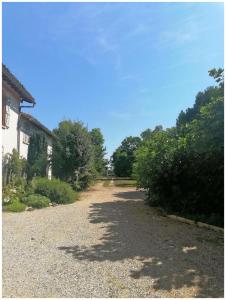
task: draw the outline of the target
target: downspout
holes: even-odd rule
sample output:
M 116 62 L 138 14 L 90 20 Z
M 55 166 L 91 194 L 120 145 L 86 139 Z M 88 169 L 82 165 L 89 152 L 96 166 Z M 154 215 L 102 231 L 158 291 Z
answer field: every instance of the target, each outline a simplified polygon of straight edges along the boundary
M 17 150 L 19 154 L 20 157 L 20 135 L 21 119 L 21 109 L 24 108 L 34 108 L 35 104 L 33 101 L 32 105 L 28 106 L 20 105 L 19 108 L 18 124 L 17 127 Z M 26 99 L 21 99 L 21 102 L 26 101 Z

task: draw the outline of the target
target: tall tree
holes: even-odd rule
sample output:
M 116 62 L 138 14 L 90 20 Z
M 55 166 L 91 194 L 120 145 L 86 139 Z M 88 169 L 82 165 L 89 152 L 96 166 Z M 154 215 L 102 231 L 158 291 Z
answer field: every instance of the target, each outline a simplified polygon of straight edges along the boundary
M 151 139 L 152 131 L 151 129 L 147 129 L 145 130 L 141 133 L 141 137 L 143 141 L 147 141 Z
M 94 167 L 98 175 L 102 175 L 105 170 L 106 166 L 106 161 L 104 158 L 106 148 L 104 146 L 104 138 L 99 128 L 95 128 L 90 131 L 91 141 L 93 146 L 94 156 Z
M 216 81 L 218 86 L 209 87 L 204 91 L 197 94 L 193 107 L 189 108 L 184 112 L 181 112 L 177 120 L 177 126 L 164 131 L 160 130 L 152 131 L 148 140 L 142 143 L 141 147 L 136 151 L 136 158 L 134 166 L 134 173 L 139 186 L 147 190 L 150 203 L 161 206 L 170 211 L 180 213 L 198 218 L 205 218 L 202 220 L 218 225 L 223 225 L 224 187 L 224 92 L 224 74 L 222 69 L 214 69 L 208 72 Z
M 92 179 L 94 175 L 93 156 L 93 149 L 90 135 L 86 127 L 80 122 L 74 122 L 70 120 L 66 120 L 59 123 L 58 128 L 54 129 L 53 131 L 57 138 L 53 145 L 53 175 L 72 184 L 73 187 L 78 190 L 86 188 Z

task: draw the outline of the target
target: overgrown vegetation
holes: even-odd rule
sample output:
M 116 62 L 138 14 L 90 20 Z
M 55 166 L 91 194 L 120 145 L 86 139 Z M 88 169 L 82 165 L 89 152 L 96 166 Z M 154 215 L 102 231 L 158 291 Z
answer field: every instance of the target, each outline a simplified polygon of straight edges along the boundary
M 60 181 L 59 179 L 55 179 L 49 180 L 46 178 L 34 178 L 32 181 L 32 186 L 35 193 L 47 197 L 52 201 L 50 202 L 54 202 L 58 204 L 63 204 L 72 203 L 78 199 L 78 193 L 74 191 L 70 185 L 65 182 Z
M 46 176 L 46 172 L 49 158 L 48 159 L 47 148 L 47 142 L 45 136 L 41 134 L 37 133 L 34 133 L 30 138 L 28 150 L 27 163 L 27 179 L 30 180 L 35 176 Z
M 14 149 L 12 153 L 4 156 L 3 163 L 3 202 L 4 210 L 10 210 L 19 211 L 23 209 L 27 206 L 31 206 L 35 208 L 39 208 L 48 206 L 50 201 L 59 204 L 71 203 L 78 199 L 78 193 L 76 191 L 84 189 L 91 185 L 96 177 L 104 174 L 106 167 L 104 140 L 100 129 L 95 128 L 90 133 L 80 122 L 62 121 L 54 131 L 56 135 L 54 140 L 53 153 L 51 158 L 47 151 L 47 142 L 44 135 L 37 133 L 30 137 L 27 160 L 20 157 L 18 152 Z M 53 170 L 54 174 L 58 179 L 48 180 L 46 176 L 49 164 L 53 164 Z
M 32 194 L 28 196 L 23 198 L 22 201 L 27 206 L 39 209 L 41 208 L 48 207 L 50 202 L 49 198 L 46 197 L 41 195 L 36 194 Z
M 141 134 L 142 142 L 136 153 L 133 171 L 139 187 L 145 189 L 151 205 L 163 206 L 166 210 L 184 215 L 201 216 L 202 220 L 204 215 L 206 220 L 217 225 L 223 225 L 224 189 L 224 97 L 224 78 L 222 69 L 214 69 L 209 72 L 210 76 L 214 77 L 219 84 L 218 86 L 208 88 L 203 92 L 199 92 L 196 98 L 194 106 L 179 114 L 175 127 L 164 130 L 161 128 L 153 131 L 147 130 Z
M 21 212 L 25 210 L 26 209 L 26 205 L 24 203 L 20 202 L 19 198 L 17 197 L 12 197 L 8 203 L 5 202 L 3 206 L 3 210 L 5 211 L 12 212 Z
M 2 181 L 3 186 L 10 185 L 17 185 L 24 184 L 24 179 L 26 172 L 26 163 L 27 163 L 25 159 L 19 157 L 19 153 L 14 148 L 12 152 L 13 153 L 9 153 L 3 156 L 2 167 L 3 168 L 2 173 L 3 176 Z

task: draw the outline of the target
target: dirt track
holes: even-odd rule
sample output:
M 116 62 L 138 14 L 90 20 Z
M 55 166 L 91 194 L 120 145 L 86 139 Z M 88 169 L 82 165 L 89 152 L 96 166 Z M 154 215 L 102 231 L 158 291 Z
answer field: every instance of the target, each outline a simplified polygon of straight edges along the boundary
M 11 213 L 3 213 L 3 297 L 223 297 L 223 238 L 222 234 L 174 221 L 159 215 L 152 209 L 144 204 L 142 199 L 143 194 L 133 188 L 105 187 L 98 185 L 90 191 L 83 194 L 81 200 L 74 204 L 15 214 Z

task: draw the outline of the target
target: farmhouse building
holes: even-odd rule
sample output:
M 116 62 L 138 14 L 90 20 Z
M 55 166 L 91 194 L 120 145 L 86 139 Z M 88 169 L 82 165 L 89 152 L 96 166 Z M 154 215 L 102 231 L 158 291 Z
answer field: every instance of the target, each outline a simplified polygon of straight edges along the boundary
M 28 114 L 20 111 L 24 107 L 29 107 L 33 108 L 36 103 L 33 97 L 18 80 L 8 69 L 5 65 L 2 65 L 2 152 L 3 156 L 8 153 L 12 153 L 13 149 L 16 149 L 21 157 L 27 159 L 28 148 L 29 144 L 29 140 L 32 135 L 36 133 L 42 133 L 46 137 L 47 145 L 47 151 L 50 156 L 52 152 L 52 147 L 53 135 L 49 129 L 32 116 Z M 51 167 L 49 164 L 46 171 L 48 178 L 51 178 Z

